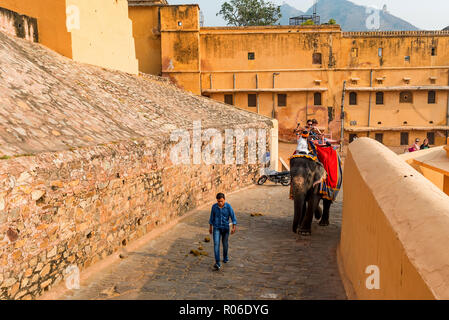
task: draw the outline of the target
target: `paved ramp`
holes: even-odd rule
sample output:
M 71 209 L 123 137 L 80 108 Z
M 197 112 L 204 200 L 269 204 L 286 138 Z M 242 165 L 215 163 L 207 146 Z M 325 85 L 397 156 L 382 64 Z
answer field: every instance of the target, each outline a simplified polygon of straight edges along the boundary
M 293 202 L 288 199 L 289 187 L 267 185 L 262 187 L 258 186 L 230 195 L 227 200 L 235 209 L 239 225 L 237 233 L 230 237 L 230 263 L 223 265 L 221 272 L 213 271 L 213 242 L 205 243 L 204 239 L 208 234 L 209 209 L 199 210 L 165 233 L 147 243 L 135 252 L 130 252 L 127 258 L 90 277 L 86 282 L 81 284 L 81 289 L 70 292 L 61 298 L 68 299 L 347 299 L 339 275 L 336 260 L 336 247 L 339 240 L 342 204 L 340 200 L 335 203 L 331 212 L 331 225 L 324 229 L 314 221 L 312 238 L 304 238 L 292 232 Z M 193 249 L 197 250 L 200 246 L 207 255 L 195 256 L 189 253 Z M 262 213 L 262 216 L 252 217 L 250 213 Z

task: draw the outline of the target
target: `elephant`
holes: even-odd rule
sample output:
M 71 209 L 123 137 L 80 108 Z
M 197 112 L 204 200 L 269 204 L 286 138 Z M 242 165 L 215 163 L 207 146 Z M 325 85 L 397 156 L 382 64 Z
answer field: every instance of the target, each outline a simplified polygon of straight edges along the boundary
M 314 214 L 316 219 L 320 219 L 319 226 L 329 226 L 329 213 L 332 201 L 323 198 L 323 211 L 320 210 L 319 203 L 321 199 L 320 190 L 320 182 L 326 179 L 327 175 L 326 171 L 320 163 L 306 157 L 295 157 L 290 160 L 291 188 L 291 195 L 294 201 L 294 209 L 293 232 L 296 233 L 299 225 L 299 234 L 306 236 L 311 236 L 311 226 Z

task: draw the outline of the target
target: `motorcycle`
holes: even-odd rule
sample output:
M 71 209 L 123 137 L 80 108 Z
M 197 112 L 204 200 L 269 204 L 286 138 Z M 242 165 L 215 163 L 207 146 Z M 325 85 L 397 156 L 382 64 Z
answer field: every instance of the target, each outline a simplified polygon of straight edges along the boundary
M 262 185 L 268 180 L 275 183 L 280 183 L 284 186 L 289 186 L 291 182 L 291 178 L 290 173 L 289 171 L 282 172 L 278 172 L 273 170 L 265 170 L 264 174 L 258 179 L 257 183 L 258 185 Z

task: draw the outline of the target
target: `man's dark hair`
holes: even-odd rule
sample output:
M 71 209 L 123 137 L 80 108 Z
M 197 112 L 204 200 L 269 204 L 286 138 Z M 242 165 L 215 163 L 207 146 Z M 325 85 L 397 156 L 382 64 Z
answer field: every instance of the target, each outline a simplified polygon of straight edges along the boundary
M 315 118 L 314 120 L 313 118 L 312 123 L 317 124 L 318 124 L 318 122 Z
M 219 193 L 216 195 L 216 199 L 218 200 L 221 199 L 225 199 L 225 195 L 223 193 Z

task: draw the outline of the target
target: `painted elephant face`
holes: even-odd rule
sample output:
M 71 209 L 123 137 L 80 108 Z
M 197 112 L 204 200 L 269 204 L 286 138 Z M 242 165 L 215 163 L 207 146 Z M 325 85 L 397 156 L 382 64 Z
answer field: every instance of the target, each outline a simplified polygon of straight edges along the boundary
M 291 168 L 292 184 L 294 188 L 296 194 L 306 194 L 309 190 L 315 186 L 327 177 L 327 173 L 322 165 L 309 159 L 299 158 L 291 160 Z
M 305 177 L 298 175 L 299 176 L 294 176 L 292 179 L 292 184 L 294 185 L 296 190 L 301 193 L 305 193 L 307 192 L 308 186 L 306 185 L 306 181 Z

